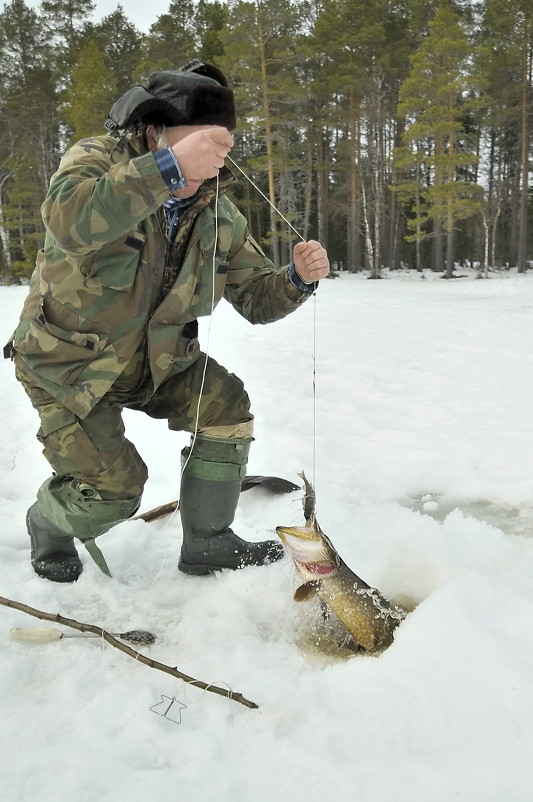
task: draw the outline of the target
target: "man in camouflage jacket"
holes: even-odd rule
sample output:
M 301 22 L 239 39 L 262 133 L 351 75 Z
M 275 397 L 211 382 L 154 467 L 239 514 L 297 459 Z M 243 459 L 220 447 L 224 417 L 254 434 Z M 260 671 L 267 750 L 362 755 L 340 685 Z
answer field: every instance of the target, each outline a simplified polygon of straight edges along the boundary
M 276 321 L 302 305 L 329 270 L 327 254 L 317 241 L 295 245 L 292 264 L 277 271 L 248 232 L 246 220 L 224 193 L 234 179 L 223 162 L 231 147 L 235 116 L 233 95 L 219 69 L 196 62 L 181 69 L 152 73 L 146 87 L 133 87 L 114 104 L 108 119 L 109 134 L 79 141 L 63 157 L 42 207 L 46 235 L 12 345 L 16 373 L 40 416 L 38 437 L 55 474 L 42 485 L 27 517 L 34 571 L 44 578 L 62 582 L 76 581 L 83 567 L 72 538 L 80 538 L 103 571 L 108 569 L 94 539 L 138 509 L 148 469 L 132 444 L 125 437 L 121 414 L 124 407 L 142 410 L 152 417 L 168 419 L 170 429 L 192 432 L 191 446 L 183 450 L 180 501 L 183 537 L 179 569 L 199 576 L 219 569 L 268 564 L 282 555 L 281 546 L 272 540 L 254 544 L 241 539 L 231 529 L 252 438 L 253 415 L 242 382 L 199 349 L 197 318 L 209 314 L 223 296 L 252 324 Z

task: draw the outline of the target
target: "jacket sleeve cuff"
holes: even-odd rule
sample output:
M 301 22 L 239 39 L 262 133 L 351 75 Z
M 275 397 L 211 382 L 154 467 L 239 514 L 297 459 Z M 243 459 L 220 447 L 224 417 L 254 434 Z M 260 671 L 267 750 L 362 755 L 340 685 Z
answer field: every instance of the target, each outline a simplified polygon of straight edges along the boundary
M 308 283 L 303 281 L 298 274 L 296 270 L 295 266 L 293 262 L 291 262 L 288 267 L 288 277 L 291 284 L 301 291 L 308 293 L 313 293 L 318 287 L 319 282 L 314 282 Z
M 187 182 L 182 173 L 172 148 L 168 147 L 153 153 L 155 159 L 164 181 L 170 193 L 187 186 Z

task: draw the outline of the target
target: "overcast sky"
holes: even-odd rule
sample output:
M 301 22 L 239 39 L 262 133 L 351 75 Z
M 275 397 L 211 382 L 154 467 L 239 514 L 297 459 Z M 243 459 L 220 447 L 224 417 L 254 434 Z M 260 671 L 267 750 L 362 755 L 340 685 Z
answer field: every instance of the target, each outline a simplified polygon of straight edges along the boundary
M 167 12 L 170 5 L 170 0 L 125 0 L 121 3 L 116 0 L 92 0 L 95 6 L 95 10 L 92 21 L 97 22 L 109 14 L 114 12 L 119 4 L 122 5 L 125 15 L 140 31 L 146 32 L 159 16 Z M 38 10 L 41 4 L 39 0 L 24 0 L 27 6 Z M 2 2 L 2 10 L 10 3 Z

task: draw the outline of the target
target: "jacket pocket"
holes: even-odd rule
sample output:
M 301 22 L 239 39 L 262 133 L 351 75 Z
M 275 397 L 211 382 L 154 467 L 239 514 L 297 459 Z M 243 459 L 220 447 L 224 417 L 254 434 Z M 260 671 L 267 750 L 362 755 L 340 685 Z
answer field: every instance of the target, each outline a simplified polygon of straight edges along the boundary
M 41 425 L 36 435 L 43 448 L 43 454 L 58 475 L 77 477 L 82 476 L 88 478 L 95 477 L 108 468 L 105 458 L 98 450 L 82 426 L 77 416 L 57 402 L 39 410 Z
M 141 258 L 141 254 L 145 244 L 145 235 L 138 230 L 129 234 L 125 238 L 111 243 L 101 248 L 84 262 L 81 268 L 82 275 L 93 279 L 103 286 L 116 290 L 125 291 L 131 287 L 135 279 Z
M 199 316 L 205 315 L 210 313 L 213 300 L 215 305 L 219 302 L 223 295 L 228 275 L 229 268 L 229 264 L 227 252 L 218 250 L 213 254 L 213 246 L 201 250 L 201 264 L 202 280 L 199 286 L 201 289 L 197 286 L 196 290 L 201 306 L 194 312 Z
M 192 321 L 184 326 L 165 324 L 151 324 L 149 331 L 149 344 L 152 373 L 161 376 L 179 372 L 187 367 L 198 358 L 200 351 L 200 345 L 197 337 L 198 329 L 197 321 Z
M 28 326 L 18 328 L 14 341 L 14 350 L 24 356 L 28 366 L 40 373 L 46 373 L 47 377 L 58 384 L 67 384 L 73 381 L 84 366 L 106 347 L 108 339 L 106 332 L 96 330 L 95 323 L 83 319 L 76 313 L 52 298 L 46 296 L 41 298 L 41 302 Z

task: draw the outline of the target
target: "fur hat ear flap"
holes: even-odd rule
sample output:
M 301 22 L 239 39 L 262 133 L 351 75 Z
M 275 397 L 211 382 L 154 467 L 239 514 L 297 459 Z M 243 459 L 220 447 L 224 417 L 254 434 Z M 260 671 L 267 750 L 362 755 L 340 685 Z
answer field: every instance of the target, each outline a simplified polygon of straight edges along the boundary
M 151 97 L 137 105 L 125 122 L 124 128 L 137 127 L 147 122 L 155 125 L 180 125 L 185 124 L 186 117 L 165 101 L 160 99 Z

